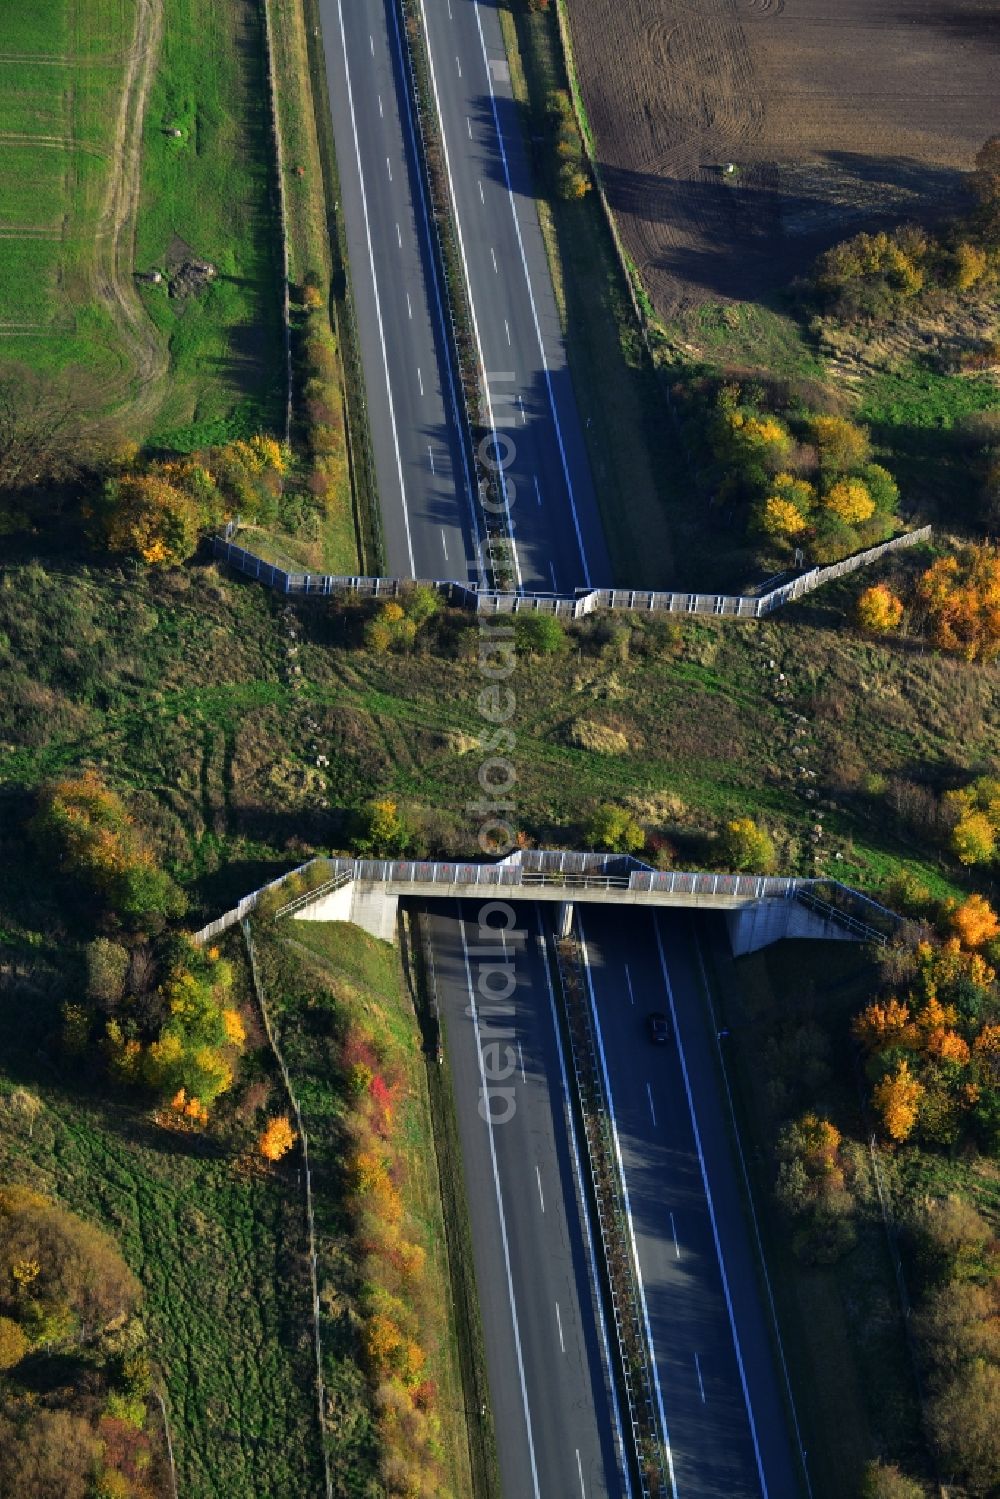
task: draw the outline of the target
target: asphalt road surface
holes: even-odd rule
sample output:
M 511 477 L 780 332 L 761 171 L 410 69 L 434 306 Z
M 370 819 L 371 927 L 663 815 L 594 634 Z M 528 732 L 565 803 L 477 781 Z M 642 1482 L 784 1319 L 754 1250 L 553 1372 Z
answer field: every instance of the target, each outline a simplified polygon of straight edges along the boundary
M 638 912 L 578 904 L 579 929 L 583 937 L 620 1144 L 656 1366 L 662 1416 L 668 1434 L 675 1490 L 680 1499 L 801 1499 L 802 1489 L 739 1182 L 705 1008 L 693 914 L 685 911 Z M 653 1045 L 645 1027 L 648 1012 L 666 1012 L 674 1035 L 665 1046 Z
M 507 487 L 521 583 L 527 589 L 570 591 L 582 585 L 608 585 L 613 581 L 536 209 L 530 163 L 526 153 L 496 8 L 489 0 L 420 0 L 426 20 L 430 57 L 477 336 Z
M 428 203 L 416 162 L 414 124 L 403 79 L 400 26 L 395 0 L 319 0 L 345 223 L 389 575 L 476 581 L 480 575 L 476 512 L 458 415 L 458 388 L 444 332 L 444 310 L 433 266 Z
M 521 930 L 502 938 L 480 932 L 481 903 L 434 903 L 430 923 L 435 979 L 455 1095 L 503 1490 L 506 1499 L 610 1499 L 625 1495 L 617 1405 L 609 1383 L 607 1333 L 594 1293 L 593 1247 L 583 1212 L 579 1169 L 553 1001 L 536 908 L 524 902 L 514 907 Z

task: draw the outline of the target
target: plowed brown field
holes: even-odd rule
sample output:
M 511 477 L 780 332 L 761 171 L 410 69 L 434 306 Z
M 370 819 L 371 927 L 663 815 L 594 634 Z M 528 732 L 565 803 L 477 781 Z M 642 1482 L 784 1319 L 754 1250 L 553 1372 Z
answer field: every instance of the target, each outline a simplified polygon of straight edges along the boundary
M 996 0 L 692 0 L 567 0 L 578 73 L 608 194 L 630 252 L 659 311 L 666 317 L 706 299 L 755 297 L 788 281 L 820 248 L 881 218 L 895 220 L 958 204 L 964 196 L 961 176 L 986 136 L 1000 131 L 1000 6 Z M 727 161 L 739 169 L 728 180 L 721 169 Z

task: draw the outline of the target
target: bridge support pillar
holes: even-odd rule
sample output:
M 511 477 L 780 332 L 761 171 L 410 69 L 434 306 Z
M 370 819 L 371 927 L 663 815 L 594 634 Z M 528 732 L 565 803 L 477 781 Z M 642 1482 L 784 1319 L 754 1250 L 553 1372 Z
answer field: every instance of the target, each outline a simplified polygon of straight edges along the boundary
M 573 902 L 563 902 L 558 906 L 557 921 L 557 933 L 560 938 L 565 938 L 570 936 L 572 928 L 574 909 Z

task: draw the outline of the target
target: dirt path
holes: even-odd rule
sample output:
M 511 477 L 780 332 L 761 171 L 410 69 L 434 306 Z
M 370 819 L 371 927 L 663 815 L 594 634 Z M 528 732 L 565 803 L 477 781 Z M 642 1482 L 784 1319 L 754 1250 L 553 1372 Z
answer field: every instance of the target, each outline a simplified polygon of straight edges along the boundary
M 156 412 L 169 363 L 167 347 L 146 312 L 134 283 L 134 260 L 136 224 L 141 185 L 142 141 L 146 105 L 163 31 L 162 0 L 138 0 L 135 35 L 127 58 L 120 105 L 111 146 L 112 170 L 95 240 L 95 292 L 112 317 L 133 363 L 134 397 L 128 408 L 132 420 L 147 419 Z

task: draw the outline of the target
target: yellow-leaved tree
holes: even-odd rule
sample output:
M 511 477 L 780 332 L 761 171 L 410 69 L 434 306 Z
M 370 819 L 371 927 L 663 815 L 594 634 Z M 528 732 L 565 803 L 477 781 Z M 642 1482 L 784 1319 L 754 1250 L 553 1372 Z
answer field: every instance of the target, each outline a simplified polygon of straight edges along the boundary
M 906 1058 L 900 1060 L 894 1072 L 887 1075 L 874 1089 L 873 1100 L 880 1114 L 885 1131 L 896 1142 L 906 1141 L 917 1122 L 919 1102 L 925 1090 L 922 1084 L 910 1071 Z
M 886 584 L 876 584 L 864 590 L 858 598 L 856 606 L 856 619 L 861 628 L 871 635 L 887 634 L 899 628 L 905 609 L 902 602 Z

